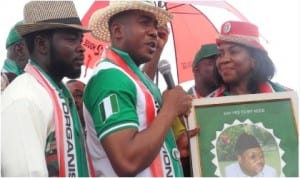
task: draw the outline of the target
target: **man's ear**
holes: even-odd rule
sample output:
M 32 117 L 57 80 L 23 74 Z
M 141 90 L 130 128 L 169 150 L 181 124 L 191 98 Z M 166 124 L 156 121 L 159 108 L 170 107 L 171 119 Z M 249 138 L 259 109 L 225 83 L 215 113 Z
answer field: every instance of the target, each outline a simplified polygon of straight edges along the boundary
M 196 66 L 192 68 L 192 72 L 194 73 L 198 71 L 198 67 Z
M 117 39 L 121 39 L 123 35 L 123 28 L 124 26 L 122 24 L 118 23 L 113 23 L 111 26 L 111 33 L 113 37 Z
M 14 49 L 15 55 L 16 53 L 18 57 L 22 55 L 23 54 L 22 50 L 23 52 L 23 48 L 21 42 L 16 43 L 13 47 L 13 51 Z
M 50 43 L 50 41 L 46 38 L 40 35 L 37 35 L 34 40 L 34 46 L 39 52 L 40 53 L 44 55 L 48 54 Z

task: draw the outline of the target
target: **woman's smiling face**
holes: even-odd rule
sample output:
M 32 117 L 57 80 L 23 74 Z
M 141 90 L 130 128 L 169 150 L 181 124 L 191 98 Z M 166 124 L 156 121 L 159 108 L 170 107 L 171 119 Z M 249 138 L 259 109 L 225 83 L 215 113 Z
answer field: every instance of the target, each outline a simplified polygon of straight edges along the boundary
M 237 84 L 242 81 L 248 80 L 248 77 L 255 65 L 254 61 L 249 52 L 247 48 L 241 45 L 239 45 L 235 43 L 223 43 L 219 45 L 219 56 L 216 61 L 216 66 L 220 75 L 225 83 L 230 85 L 231 84 Z

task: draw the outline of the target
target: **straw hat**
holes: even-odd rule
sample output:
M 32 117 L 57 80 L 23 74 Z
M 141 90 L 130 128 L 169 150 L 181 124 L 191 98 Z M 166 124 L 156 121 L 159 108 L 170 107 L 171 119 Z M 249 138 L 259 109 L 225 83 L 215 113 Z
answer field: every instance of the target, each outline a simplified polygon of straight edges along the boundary
M 158 25 L 162 25 L 165 24 L 170 21 L 173 17 L 173 15 L 162 8 L 156 7 L 154 3 L 150 1 L 110 1 L 110 2 L 109 6 L 107 6 L 94 12 L 90 19 L 89 23 L 89 27 L 92 31 L 92 35 L 97 39 L 101 41 L 108 42 L 110 42 L 110 35 L 108 23 L 111 17 L 121 12 L 131 10 L 139 10 L 148 12 L 154 14 L 158 22 Z
M 221 28 L 221 32 L 217 37 L 216 42 L 218 45 L 225 42 L 232 42 L 244 45 L 258 49 L 265 51 L 266 51 L 259 41 L 259 34 L 258 27 L 255 25 L 247 22 L 237 21 L 228 21 L 223 24 Z
M 72 28 L 80 30 L 84 32 L 88 32 L 91 31 L 82 26 L 81 22 L 74 5 L 73 1 L 31 1 L 24 6 L 24 25 L 18 25 L 15 27 L 17 31 L 21 36 L 38 31 L 53 29 L 64 28 Z

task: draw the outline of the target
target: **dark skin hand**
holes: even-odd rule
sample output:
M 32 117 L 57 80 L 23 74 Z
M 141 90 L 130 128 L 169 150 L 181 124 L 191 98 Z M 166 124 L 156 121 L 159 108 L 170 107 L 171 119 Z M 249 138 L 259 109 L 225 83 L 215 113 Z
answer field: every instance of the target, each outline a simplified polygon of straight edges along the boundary
M 163 99 L 163 105 L 160 111 L 149 127 L 141 131 L 135 128 L 128 128 L 112 133 L 101 140 L 102 144 L 114 170 L 118 176 L 135 176 L 151 164 L 159 152 L 165 136 L 173 121 L 176 117 L 176 115 L 187 112 L 186 110 L 182 112 L 181 108 L 177 107 L 175 98 L 182 100 L 181 107 L 188 109 L 186 106 L 191 107 L 191 98 L 188 99 L 182 88 L 178 87 L 164 92 Z M 150 61 L 154 56 L 156 49 L 152 48 L 157 44 L 157 20 L 153 14 L 140 11 L 128 11 L 125 16 L 116 19 L 112 22 L 111 27 L 112 46 L 116 47 L 127 52 L 133 59 L 137 65 Z M 183 104 L 188 102 L 190 104 Z
M 182 87 L 178 86 L 170 90 L 165 91 L 163 94 L 163 99 L 164 103 L 160 111 L 157 116 L 149 127 L 143 131 L 139 131 L 134 128 L 130 128 L 118 131 L 109 135 L 102 140 L 102 144 L 109 158 L 114 169 L 119 176 L 134 176 L 141 171 L 151 164 L 159 152 L 162 144 L 165 138 L 161 135 L 166 135 L 174 120 L 177 116 L 182 114 L 184 115 L 188 114 L 191 107 L 191 103 L 192 97 L 186 94 Z
M 188 139 L 195 136 L 199 133 L 200 129 L 201 128 L 195 128 L 188 131 L 189 132 L 184 132 L 180 135 L 178 137 L 176 141 L 177 146 L 180 152 L 180 154 L 181 158 L 185 158 L 189 156 L 190 156 L 189 144 Z
M 160 26 L 158 29 L 158 37 L 157 50 L 155 54 L 153 59 L 145 64 L 143 68 L 143 71 L 148 75 L 151 80 L 154 80 L 155 72 L 156 72 L 158 63 L 160 59 L 161 54 L 166 43 L 167 43 L 168 37 L 170 32 L 166 24 L 165 26 Z M 189 152 L 188 138 L 195 136 L 199 133 L 199 128 L 196 128 L 188 131 L 189 137 L 187 137 L 187 133 L 185 132 L 183 133 L 179 136 L 178 137 L 176 141 L 180 154 L 182 158 L 185 158 L 189 156 Z M 189 113 L 185 116 L 187 117 L 189 114 Z
M 192 96 L 188 95 L 181 86 L 177 86 L 172 89 L 166 90 L 162 95 L 163 104 L 157 116 L 148 127 L 140 131 L 136 128 L 133 127 L 124 129 L 110 134 L 101 140 L 102 145 L 107 155 L 114 170 L 118 176 L 135 176 L 150 165 L 157 156 L 161 148 L 167 134 L 177 116 L 189 115 L 192 104 Z M 159 45 L 158 38 L 157 21 L 154 15 L 150 13 L 141 11 L 128 11 L 126 15 L 112 22 L 111 28 L 112 46 L 127 52 L 132 58 L 135 63 L 139 65 L 157 58 Z M 155 68 L 156 70 L 157 65 L 156 63 Z

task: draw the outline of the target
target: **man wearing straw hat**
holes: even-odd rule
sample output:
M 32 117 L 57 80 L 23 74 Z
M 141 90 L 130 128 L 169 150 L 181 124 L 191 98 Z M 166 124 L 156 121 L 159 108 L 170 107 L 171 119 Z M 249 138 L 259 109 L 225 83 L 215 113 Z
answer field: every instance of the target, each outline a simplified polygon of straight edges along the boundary
M 171 128 L 172 123 L 178 115 L 187 115 L 190 110 L 192 97 L 186 94 L 182 88 L 178 86 L 173 89 L 164 92 L 162 97 L 157 86 L 140 71 L 138 67 L 142 64 L 151 60 L 157 48 L 157 27 L 168 22 L 172 19 L 172 15 L 166 11 L 154 6 L 152 2 L 148 1 L 111 1 L 109 6 L 95 12 L 90 19 L 89 26 L 92 30 L 93 37 L 106 42 L 111 42 L 111 47 L 105 50 L 102 60 L 95 70 L 94 74 L 90 79 L 86 87 L 84 94 L 84 114 L 87 130 L 87 137 L 88 147 L 93 159 L 93 163 L 97 176 L 139 176 L 150 177 L 154 176 L 167 177 L 183 176 L 179 153 L 177 149 L 175 140 Z
M 84 31 L 85 33 L 90 31 L 83 27 L 77 14 L 73 1 L 31 1 L 24 6 L 24 24 L 16 26 L 17 32 L 25 39 L 30 56 L 30 60 L 25 69 L 25 73 L 16 78 L 4 92 L 2 96 L 1 127 L 1 172 L 2 176 L 69 176 L 73 177 L 84 176 L 92 176 L 93 169 L 88 163 L 88 155 L 86 151 L 84 136 L 75 104 L 70 93 L 62 82 L 63 77 L 76 78 L 80 76 L 84 55 L 84 49 L 81 44 Z

